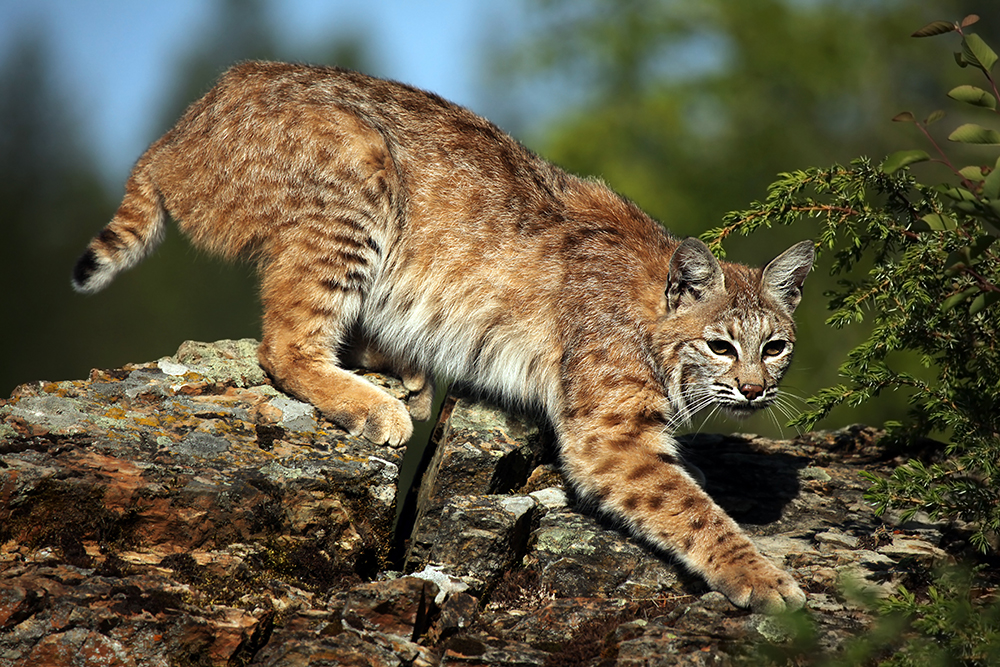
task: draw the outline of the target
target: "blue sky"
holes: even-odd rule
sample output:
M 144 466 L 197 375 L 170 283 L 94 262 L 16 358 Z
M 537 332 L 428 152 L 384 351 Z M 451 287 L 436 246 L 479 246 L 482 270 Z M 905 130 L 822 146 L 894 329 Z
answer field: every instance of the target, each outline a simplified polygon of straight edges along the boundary
M 19 35 L 41 30 L 58 70 L 58 82 L 63 86 L 81 124 L 83 136 L 110 182 L 123 181 L 132 163 L 155 136 L 156 107 L 171 90 L 171 78 L 182 55 L 210 37 L 217 2 L 210 0 L 135 1 L 131 0 L 0 0 L 0 58 L 4 57 Z M 371 37 L 376 74 L 403 80 L 484 112 L 477 95 L 482 68 L 483 41 L 510 34 L 518 24 L 519 2 L 472 0 L 407 1 L 396 0 L 269 0 L 267 9 L 282 43 L 297 51 L 329 41 L 331 37 L 360 29 Z

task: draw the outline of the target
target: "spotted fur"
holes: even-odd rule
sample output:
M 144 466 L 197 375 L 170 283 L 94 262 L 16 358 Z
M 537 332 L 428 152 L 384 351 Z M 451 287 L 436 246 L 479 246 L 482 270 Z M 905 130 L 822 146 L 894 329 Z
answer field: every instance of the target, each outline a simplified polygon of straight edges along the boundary
M 428 418 L 433 374 L 478 387 L 510 403 L 535 408 L 547 415 L 556 430 L 567 480 L 583 495 L 595 498 L 636 533 L 674 554 L 737 604 L 767 610 L 801 606 L 805 597 L 792 579 L 760 554 L 743 532 L 704 492 L 681 459 L 670 431 L 703 407 L 720 406 L 740 416 L 771 404 L 794 347 L 793 312 L 814 256 L 811 242 L 798 243 L 761 270 L 718 261 L 696 239 L 676 240 L 634 205 L 599 182 L 571 176 L 528 151 L 492 124 L 468 111 L 415 88 L 342 70 L 273 63 L 244 63 L 233 68 L 139 159 L 127 183 L 125 197 L 113 220 L 90 244 L 74 270 L 73 285 L 82 292 L 97 291 L 156 247 L 168 212 L 195 245 L 226 257 L 250 255 L 258 260 L 264 315 L 259 360 L 280 387 L 309 402 L 352 433 L 396 445 L 409 438 L 412 427 L 405 405 L 340 367 L 349 352 L 368 365 L 394 368 L 417 397 L 413 416 Z

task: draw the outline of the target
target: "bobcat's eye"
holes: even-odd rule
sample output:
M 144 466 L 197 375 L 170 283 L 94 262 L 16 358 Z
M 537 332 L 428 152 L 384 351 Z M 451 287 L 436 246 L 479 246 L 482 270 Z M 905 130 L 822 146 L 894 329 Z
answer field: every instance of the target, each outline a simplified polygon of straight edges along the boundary
M 771 357 L 776 356 L 782 353 L 786 346 L 786 342 L 781 340 L 773 340 L 766 344 L 763 349 L 763 355 L 766 357 Z
M 710 350 L 715 354 L 723 356 L 730 356 L 735 357 L 737 356 L 737 352 L 734 346 L 729 342 L 722 340 L 708 340 L 707 344 Z

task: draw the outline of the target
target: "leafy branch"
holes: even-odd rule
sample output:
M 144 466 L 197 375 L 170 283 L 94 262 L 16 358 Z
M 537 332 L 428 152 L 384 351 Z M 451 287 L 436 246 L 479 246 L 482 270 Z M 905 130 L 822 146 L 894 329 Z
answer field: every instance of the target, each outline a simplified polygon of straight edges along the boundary
M 792 423 L 809 428 L 839 405 L 860 405 L 887 391 L 905 391 L 911 408 L 905 424 L 887 424 L 887 443 L 905 448 L 928 436 L 948 440 L 941 457 L 928 465 L 916 459 L 900 466 L 888 477 L 869 476 L 873 484 L 865 496 L 881 512 L 897 508 L 907 517 L 920 510 L 935 518 L 961 520 L 974 526 L 971 542 L 983 551 L 996 550 L 1000 525 L 1000 313 L 1000 264 L 992 246 L 1000 234 L 1000 158 L 988 165 L 957 166 L 930 127 L 946 116 L 937 110 L 920 122 L 911 111 L 895 115 L 893 121 L 914 123 L 937 156 L 920 149 L 892 153 L 879 166 L 862 157 L 848 165 L 781 173 L 763 201 L 724 217 L 722 226 L 705 234 L 702 239 L 720 253 L 722 240 L 735 233 L 747 234 L 763 227 L 807 222 L 819 228 L 818 248 L 833 255 L 831 273 L 841 276 L 838 290 L 829 293 L 830 325 L 838 328 L 871 318 L 872 334 L 851 352 L 839 368 L 846 382 L 820 391 L 806 402 L 811 408 Z M 950 89 L 948 98 L 995 116 L 1000 98 L 992 71 L 999 57 L 977 34 L 965 32 L 979 17 L 970 16 L 957 23 L 935 21 L 914 33 L 915 38 L 958 33 L 962 49 L 954 55 L 959 66 L 976 68 L 988 81 L 985 87 L 963 85 Z M 952 143 L 1000 146 L 1000 131 L 967 122 L 951 131 L 947 138 Z M 957 181 L 928 186 L 917 182 L 908 169 L 921 161 L 943 164 Z M 898 352 L 915 353 L 931 377 L 922 379 L 893 367 Z

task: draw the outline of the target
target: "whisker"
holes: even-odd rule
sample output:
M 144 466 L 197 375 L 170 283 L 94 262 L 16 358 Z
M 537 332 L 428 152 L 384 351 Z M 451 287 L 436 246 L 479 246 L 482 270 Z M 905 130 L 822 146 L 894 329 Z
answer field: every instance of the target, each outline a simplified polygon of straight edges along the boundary
M 678 428 L 689 421 L 692 417 L 711 404 L 716 403 L 716 399 L 710 389 L 699 385 L 695 383 L 688 383 L 682 387 L 681 392 L 685 399 L 684 409 L 671 417 L 668 423 L 669 428 L 674 429 Z M 694 390 L 691 395 L 687 395 L 692 388 L 692 384 Z
M 775 413 L 777 411 L 770 406 L 766 411 L 768 416 L 774 425 L 779 435 L 783 438 L 784 436 L 784 430 L 781 425 Z M 775 404 L 774 408 L 778 407 Z
M 788 401 L 786 397 L 781 397 L 782 400 L 775 400 L 774 407 L 782 414 L 786 421 L 786 426 L 788 426 L 787 422 L 791 422 L 799 413 L 800 411 L 797 407 L 792 405 L 790 401 Z M 801 435 L 802 431 L 799 427 L 794 427 L 796 434 Z
M 782 391 L 777 396 L 775 400 L 784 399 L 789 403 L 792 401 L 794 401 L 804 405 L 808 405 L 806 398 L 790 392 Z
M 708 421 L 715 416 L 720 408 L 720 404 L 715 403 L 694 432 L 695 435 L 700 434 L 703 430 Z

